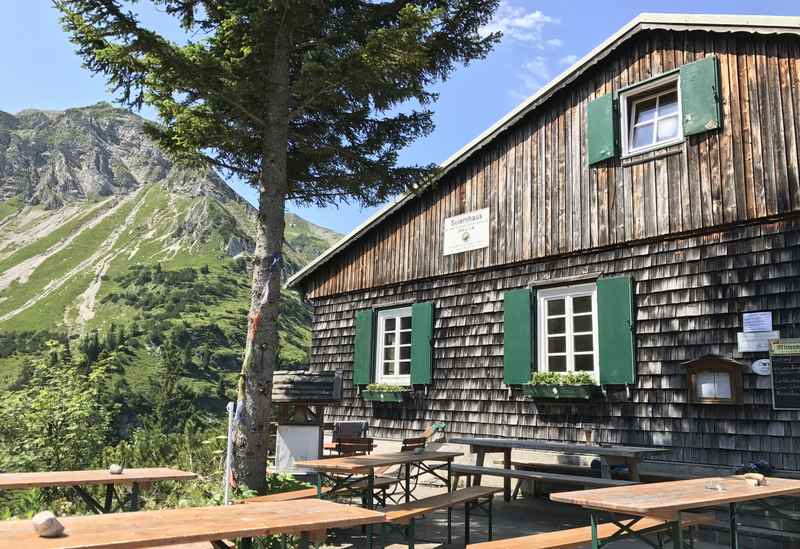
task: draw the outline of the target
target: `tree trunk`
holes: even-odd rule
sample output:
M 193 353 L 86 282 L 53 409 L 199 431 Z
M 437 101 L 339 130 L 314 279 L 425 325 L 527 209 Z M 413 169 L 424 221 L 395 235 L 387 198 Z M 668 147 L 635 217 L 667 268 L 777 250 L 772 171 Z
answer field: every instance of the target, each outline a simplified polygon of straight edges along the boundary
M 260 185 L 258 217 L 248 332 L 241 376 L 239 381 L 237 406 L 241 411 L 234 436 L 234 470 L 237 482 L 259 493 L 266 492 L 266 460 L 271 411 L 271 394 L 273 373 L 278 359 L 278 326 L 282 265 L 281 252 L 284 234 L 284 219 L 287 188 L 288 109 L 289 101 L 288 44 L 287 29 L 276 28 L 274 58 L 270 71 L 270 85 L 264 136 L 264 149 Z

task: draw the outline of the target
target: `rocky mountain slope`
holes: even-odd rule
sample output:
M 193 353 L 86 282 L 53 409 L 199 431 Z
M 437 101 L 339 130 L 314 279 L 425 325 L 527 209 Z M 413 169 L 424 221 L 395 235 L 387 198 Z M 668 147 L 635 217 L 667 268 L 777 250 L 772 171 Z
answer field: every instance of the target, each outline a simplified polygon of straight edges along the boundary
M 13 115 L 0 111 L 0 336 L 8 343 L 0 353 L 0 384 L 12 382 L 35 348 L 18 342 L 41 341 L 50 336 L 79 338 L 96 331 L 100 334 L 122 330 L 131 341 L 134 356 L 128 378 L 144 377 L 164 334 L 179 330 L 189 350 L 204 347 L 206 356 L 190 356 L 190 361 L 209 370 L 201 375 L 194 371 L 186 374 L 199 384 L 223 383 L 215 378 L 226 372 L 235 375 L 246 323 L 250 277 L 246 255 L 252 248 L 254 212 L 213 170 L 195 171 L 177 167 L 142 133 L 142 118 L 102 102 L 93 106 L 57 112 L 27 110 Z M 286 272 L 295 271 L 329 246 L 340 235 L 289 214 L 285 247 Z M 303 362 L 310 340 L 309 313 L 296 294 L 285 291 L 281 357 L 286 362 Z

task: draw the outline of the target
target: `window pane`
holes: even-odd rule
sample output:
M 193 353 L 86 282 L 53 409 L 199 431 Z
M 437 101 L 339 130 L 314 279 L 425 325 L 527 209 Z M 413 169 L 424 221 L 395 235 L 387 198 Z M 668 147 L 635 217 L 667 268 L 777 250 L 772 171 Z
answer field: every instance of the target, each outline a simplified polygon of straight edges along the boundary
M 399 375 L 409 375 L 410 373 L 410 362 L 408 361 L 401 361 L 399 364 Z
M 384 345 L 389 346 L 393 346 L 395 342 L 395 334 L 393 333 L 385 333 L 384 336 Z
M 395 329 L 395 318 L 386 318 L 385 321 L 384 325 L 385 331 L 394 331 Z
M 574 350 L 577 352 L 584 352 L 593 350 L 593 336 L 590 334 L 586 335 L 582 335 L 574 336 Z
M 574 360 L 575 367 L 575 371 L 592 371 L 594 368 L 594 364 L 593 355 L 588 354 L 586 355 L 575 355 Z
M 636 110 L 634 124 L 639 124 L 644 122 L 651 121 L 655 118 L 656 106 L 656 98 L 653 98 L 646 101 L 639 103 L 635 106 Z
M 639 148 L 651 145 L 653 142 L 653 138 L 654 128 L 652 123 L 646 125 L 635 127 L 632 146 L 634 148 Z
M 582 313 L 586 313 L 591 312 L 592 308 L 592 300 L 591 296 L 581 296 L 573 298 L 573 313 L 577 314 Z
M 566 319 L 562 317 L 563 318 L 554 318 L 548 319 L 547 324 L 547 330 L 549 334 L 560 334 L 565 332 Z
M 565 301 L 562 297 L 561 299 L 552 299 L 547 301 L 547 312 L 548 316 L 559 315 L 563 315 L 565 311 Z
M 555 337 L 548 337 L 548 353 L 561 353 L 566 352 L 566 336 L 557 336 Z
M 660 117 L 678 113 L 677 112 L 677 93 L 678 92 L 674 91 L 667 94 L 660 96 L 659 100 L 659 104 L 658 113 Z
M 400 343 L 401 345 L 406 344 L 410 344 L 411 342 L 411 332 L 400 332 Z
M 410 316 L 406 316 L 401 318 L 401 329 L 404 330 L 410 330 L 411 328 L 411 318 Z
M 657 140 L 660 142 L 668 140 L 676 137 L 678 132 L 678 120 L 677 115 L 658 120 Z
M 411 346 L 406 346 L 400 348 L 400 358 L 401 360 L 406 359 L 410 359 Z
M 384 359 L 387 360 L 394 360 L 395 355 L 395 351 L 394 347 L 385 347 L 384 350 Z
M 574 332 L 588 332 L 592 331 L 592 315 L 582 315 L 580 316 L 575 316 L 573 319 L 573 328 Z
M 549 356 L 548 359 L 548 367 L 549 371 L 554 372 L 566 372 L 566 356 Z
M 393 362 L 384 362 L 384 364 L 383 371 L 384 375 L 394 375 Z

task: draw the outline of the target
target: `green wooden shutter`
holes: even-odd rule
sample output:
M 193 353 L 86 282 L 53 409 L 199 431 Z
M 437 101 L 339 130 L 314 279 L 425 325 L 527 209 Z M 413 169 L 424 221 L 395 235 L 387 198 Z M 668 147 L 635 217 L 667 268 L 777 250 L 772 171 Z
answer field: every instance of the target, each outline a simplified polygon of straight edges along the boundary
M 588 161 L 590 165 L 612 158 L 616 155 L 615 114 L 613 94 L 609 93 L 590 101 L 587 106 L 587 147 Z
M 431 383 L 432 375 L 432 364 L 433 358 L 432 351 L 433 329 L 433 304 L 428 302 L 414 303 L 412 307 L 411 359 L 411 385 L 425 385 Z
M 633 281 L 630 277 L 598 278 L 597 285 L 598 327 L 600 384 L 629 384 L 634 382 L 635 376 L 633 289 Z
M 505 385 L 524 384 L 530 382 L 533 354 L 534 314 L 532 306 L 533 292 L 528 289 L 509 290 L 504 295 L 504 381 Z
M 692 135 L 719 128 L 721 124 L 722 117 L 719 69 L 717 57 L 708 57 L 680 67 L 680 91 L 683 122 L 683 132 L 685 136 Z
M 368 385 L 371 381 L 374 358 L 374 320 L 375 314 L 373 310 L 362 310 L 356 312 L 355 319 L 355 334 L 353 368 L 353 385 Z

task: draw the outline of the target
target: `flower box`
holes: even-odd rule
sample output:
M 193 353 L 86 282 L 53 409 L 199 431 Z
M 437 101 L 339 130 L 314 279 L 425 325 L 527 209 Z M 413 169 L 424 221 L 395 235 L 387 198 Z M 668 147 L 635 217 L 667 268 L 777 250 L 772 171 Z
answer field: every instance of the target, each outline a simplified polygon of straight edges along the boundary
M 601 397 L 601 390 L 598 385 L 588 384 L 580 384 L 576 385 L 564 384 L 528 384 L 522 386 L 523 392 L 527 397 L 543 399 L 559 399 L 588 400 Z
M 407 398 L 410 393 L 407 391 L 381 391 L 365 390 L 361 392 L 361 400 L 368 401 L 386 403 L 402 403 Z

